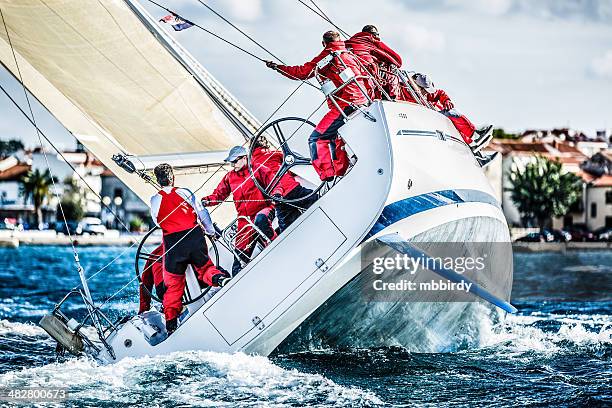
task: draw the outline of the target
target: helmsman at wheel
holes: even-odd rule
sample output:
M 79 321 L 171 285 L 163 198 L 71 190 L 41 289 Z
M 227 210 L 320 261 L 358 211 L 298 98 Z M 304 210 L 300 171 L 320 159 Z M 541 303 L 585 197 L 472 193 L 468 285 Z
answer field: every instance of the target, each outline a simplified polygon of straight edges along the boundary
M 215 231 L 208 211 L 202 207 L 191 191 L 187 189 L 174 187 L 174 174 L 170 165 L 164 163 L 155 167 L 154 171 L 157 181 L 162 188 L 158 193 L 151 198 L 151 212 L 152 218 L 163 231 L 163 243 L 165 251 L 163 258 L 163 278 L 166 289 L 163 300 L 166 327 L 169 334 L 177 329 L 178 317 L 182 309 L 182 303 L 181 299 L 185 288 L 185 273 L 188 266 L 193 264 L 200 279 L 210 286 L 223 286 L 230 278 L 227 272 L 217 269 L 210 260 L 204 233 L 214 235 Z M 199 219 L 204 230 L 198 224 Z

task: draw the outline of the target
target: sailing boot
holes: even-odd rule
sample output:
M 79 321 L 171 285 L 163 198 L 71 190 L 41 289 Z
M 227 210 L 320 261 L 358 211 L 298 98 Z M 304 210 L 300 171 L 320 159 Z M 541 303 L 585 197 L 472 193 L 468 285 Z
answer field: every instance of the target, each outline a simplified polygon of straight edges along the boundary
M 491 154 L 484 154 L 480 152 L 476 152 L 475 155 L 477 161 L 482 168 L 486 167 L 498 154 L 498 152 L 494 152 Z
M 225 270 L 222 268 L 218 267 L 218 269 L 222 272 L 218 274 L 217 274 L 212 277 L 212 282 L 214 286 L 223 287 L 232 279 L 231 275 Z
M 492 139 L 493 125 L 488 125 L 475 130 L 474 133 L 474 138 L 470 146 L 473 152 L 479 151 L 488 144 L 488 142 Z
M 178 324 L 178 318 L 172 318 L 174 319 L 167 320 L 166 323 L 166 330 L 169 337 L 174 331 L 176 331 Z

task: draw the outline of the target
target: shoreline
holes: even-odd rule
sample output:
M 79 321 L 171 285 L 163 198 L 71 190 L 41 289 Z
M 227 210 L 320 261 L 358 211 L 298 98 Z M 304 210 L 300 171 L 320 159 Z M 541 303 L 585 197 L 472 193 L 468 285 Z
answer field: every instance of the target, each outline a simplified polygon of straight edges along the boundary
M 17 248 L 21 246 L 66 246 L 70 245 L 69 237 L 63 234 L 56 234 L 55 231 L 19 231 L 3 235 L 0 231 L 0 247 Z M 584 250 L 595 250 L 599 251 L 612 250 L 612 242 L 570 242 L 565 243 L 557 242 L 542 242 L 538 243 L 518 242 L 513 242 L 512 245 L 514 252 L 526 253 L 533 252 L 560 252 Z M 124 235 L 116 234 L 109 234 L 106 236 L 84 235 L 73 236 L 76 246 L 128 246 L 139 243 L 146 234 L 129 234 Z M 153 234 L 147 241 L 148 244 L 157 244 L 161 243 L 161 234 Z
M 571 242 L 543 242 L 537 243 L 517 242 L 513 242 L 512 245 L 514 252 L 519 252 L 523 253 L 532 252 L 560 252 L 586 250 L 595 250 L 599 251 L 612 250 L 612 242 Z
M 69 236 L 62 234 L 58 234 L 53 231 L 12 231 L 8 234 L 2 234 L 0 231 L 0 247 L 17 248 L 20 246 L 67 246 L 71 245 Z M 123 235 L 110 233 L 104 236 L 90 235 L 78 235 L 72 236 L 75 246 L 129 246 L 140 243 L 145 234 L 127 234 Z M 161 243 L 161 234 L 153 234 L 147 241 L 148 244 L 157 244 Z

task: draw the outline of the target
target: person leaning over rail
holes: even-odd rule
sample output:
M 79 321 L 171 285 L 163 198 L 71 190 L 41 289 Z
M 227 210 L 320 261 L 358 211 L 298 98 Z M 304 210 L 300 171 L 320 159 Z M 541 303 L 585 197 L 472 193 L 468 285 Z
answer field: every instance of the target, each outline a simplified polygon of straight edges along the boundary
M 279 65 L 271 61 L 265 61 L 267 66 L 294 80 L 306 80 L 315 76 L 324 84 L 328 80 L 332 82 L 335 87 L 345 86 L 335 94 L 331 94 L 327 97 L 329 110 L 320 121 L 308 139 L 313 166 L 321 179 L 326 181 L 331 180 L 336 176 L 342 176 L 348 167 L 348 157 L 343 149 L 344 143 L 338 136 L 338 129 L 345 123 L 345 117 L 354 112 L 358 106 L 364 105 L 368 102 L 365 83 L 363 77 L 367 77 L 367 73 L 363 71 L 357 58 L 352 54 L 348 52 L 337 31 L 329 31 L 323 34 L 322 44 L 324 48 L 316 57 L 302 65 L 292 66 Z M 345 76 L 347 68 L 351 71 L 354 81 L 349 79 L 346 84 L 342 77 Z
M 390 68 L 394 66 L 398 68 L 402 66 L 402 57 L 381 40 L 377 27 L 373 25 L 365 25 L 361 31 L 353 35 L 350 39 L 345 42 L 348 49 L 350 49 L 360 60 L 369 74 L 374 78 L 374 81 L 367 81 L 368 90 L 372 99 L 382 99 L 381 90 L 377 87 L 375 81 L 379 84 L 391 99 L 400 99 L 401 93 L 399 85 L 399 78 L 394 74 L 390 72 Z
M 200 205 L 192 192 L 187 189 L 174 187 L 174 175 L 171 165 L 163 163 L 155 167 L 154 171 L 158 184 L 162 187 L 157 194 L 151 198 L 151 217 L 162 230 L 164 251 L 163 262 L 163 279 L 166 290 L 163 297 L 164 314 L 166 319 L 166 328 L 169 335 L 178 327 L 178 317 L 182 309 L 182 296 L 186 285 L 185 273 L 187 268 L 191 263 L 196 269 L 196 273 L 200 279 L 210 286 L 224 286 L 231 278 L 225 270 L 215 267 L 208 255 L 208 250 L 204 235 L 204 231 L 209 235 L 215 235 L 215 230 L 207 210 Z M 205 231 L 199 226 L 198 220 L 202 225 Z
M 489 137 L 493 130 L 493 125 L 484 126 L 480 129 L 476 129 L 475 125 L 464 115 L 455 109 L 454 105 L 447 93 L 444 90 L 435 88 L 434 84 L 427 75 L 419 73 L 415 73 L 412 78 L 418 86 L 421 93 L 430 103 L 444 115 L 449 118 L 465 142 L 469 145 L 477 144 L 481 140 Z M 477 152 L 475 154 L 479 163 L 483 166 L 492 160 L 497 154 L 497 152 L 487 156 Z M 476 136 L 475 140 L 472 138 Z
M 255 184 L 250 173 L 247 163 L 247 153 L 245 148 L 241 146 L 233 146 L 224 161 L 232 164 L 233 169 L 226 174 L 212 193 L 202 198 L 202 205 L 207 206 L 218 205 L 232 195 L 237 213 L 239 217 L 237 225 L 237 234 L 235 240 L 235 248 L 240 255 L 240 259 L 235 256 L 232 268 L 232 275 L 236 275 L 242 268 L 242 263 L 247 263 L 255 248 L 256 243 L 260 242 L 265 246 L 267 242 L 261 242 L 256 231 L 248 223 L 247 218 L 270 240 L 276 239 L 276 234 L 271 224 L 275 214 L 274 202 L 265 198 L 263 194 Z M 261 165 L 253 168 L 254 174 L 261 186 L 266 186 L 270 184 L 274 176 L 268 167 Z M 282 183 L 278 183 L 277 189 L 272 193 L 282 192 Z

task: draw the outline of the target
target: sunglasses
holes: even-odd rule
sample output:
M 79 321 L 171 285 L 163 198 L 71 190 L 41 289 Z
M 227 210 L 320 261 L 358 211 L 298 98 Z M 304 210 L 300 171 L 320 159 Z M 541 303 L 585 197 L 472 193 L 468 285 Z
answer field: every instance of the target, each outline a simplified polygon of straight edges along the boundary
M 244 158 L 246 156 L 241 156 L 232 161 L 230 161 L 231 164 L 235 164 L 240 160 Z

